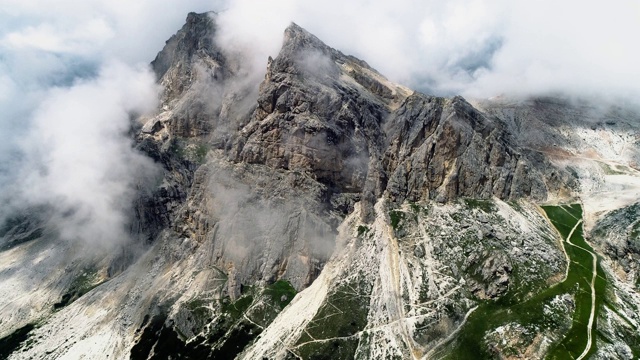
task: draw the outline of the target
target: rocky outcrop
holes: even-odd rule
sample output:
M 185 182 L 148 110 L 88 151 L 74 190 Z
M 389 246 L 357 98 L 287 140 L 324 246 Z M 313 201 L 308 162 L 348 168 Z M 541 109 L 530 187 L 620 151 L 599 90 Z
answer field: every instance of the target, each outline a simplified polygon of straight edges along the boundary
M 558 170 L 553 174 L 562 181 L 545 183 L 543 174 L 551 167 L 543 160 L 518 150 L 501 122 L 489 119 L 460 97 L 446 99 L 414 94 L 404 102 L 400 108 L 393 113 L 389 121 L 388 139 L 389 143 L 384 159 L 385 169 L 389 175 L 389 192 L 396 201 L 430 199 L 446 202 L 461 196 L 486 199 L 495 196 L 502 199 L 510 199 L 527 197 L 537 200 L 546 199 L 548 191 L 556 191 L 566 185 L 568 178 Z
M 591 234 L 594 242 L 601 252 L 611 259 L 614 269 L 620 278 L 628 282 L 633 288 L 640 288 L 640 223 L 637 216 L 640 211 L 640 202 L 608 213 L 601 218 L 595 225 Z
M 477 298 L 484 299 L 495 299 L 500 297 L 508 291 L 510 280 L 509 276 L 513 270 L 513 268 L 508 257 L 503 253 L 497 253 L 492 255 L 488 255 L 481 265 L 477 267 L 473 275 L 479 278 L 470 280 L 468 285 L 470 290 Z
M 219 147 L 224 147 L 227 140 L 237 129 L 237 123 L 244 120 L 250 113 L 254 107 L 253 103 L 246 103 L 247 97 L 254 91 L 252 86 L 238 73 L 242 71 L 242 58 L 237 54 L 228 54 L 217 45 L 215 41 L 217 35 L 216 14 L 212 12 L 202 14 L 190 13 L 183 28 L 170 38 L 151 64 L 160 84 L 163 88 L 160 113 L 151 119 L 147 119 L 142 132 L 165 140 L 170 137 L 206 139 L 210 143 Z
M 160 84 L 163 85 L 164 90 L 163 101 L 179 100 L 184 93 L 189 90 L 194 82 L 205 82 L 210 79 L 215 80 L 224 80 L 231 75 L 226 65 L 227 61 L 220 49 L 214 42 L 214 38 L 217 26 L 214 20 L 215 13 L 207 13 L 201 14 L 189 13 L 184 26 L 166 42 L 165 46 L 151 63 L 152 68 Z

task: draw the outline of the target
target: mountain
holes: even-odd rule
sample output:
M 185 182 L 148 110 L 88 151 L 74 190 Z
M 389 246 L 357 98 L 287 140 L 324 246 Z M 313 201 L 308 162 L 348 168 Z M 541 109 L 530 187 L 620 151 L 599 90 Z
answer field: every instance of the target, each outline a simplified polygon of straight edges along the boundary
M 294 23 L 286 29 L 279 56 L 268 59 L 259 85 L 247 71 L 241 54 L 227 52 L 216 43 L 216 13 L 189 14 L 184 27 L 168 40 L 151 65 L 163 90 L 160 108 L 131 124 L 136 148 L 162 166 L 162 173 L 134 199 L 129 231 L 136 242 L 114 250 L 90 252 L 57 237 L 47 226 L 48 209 L 34 209 L 11 218 L 1 227 L 0 272 L 0 356 L 11 358 L 222 359 L 569 358 L 633 358 L 640 357 L 637 220 L 640 173 L 637 169 L 640 116 L 633 109 L 559 97 L 521 99 L 497 98 L 480 101 L 430 96 L 391 82 L 363 61 L 335 50 Z

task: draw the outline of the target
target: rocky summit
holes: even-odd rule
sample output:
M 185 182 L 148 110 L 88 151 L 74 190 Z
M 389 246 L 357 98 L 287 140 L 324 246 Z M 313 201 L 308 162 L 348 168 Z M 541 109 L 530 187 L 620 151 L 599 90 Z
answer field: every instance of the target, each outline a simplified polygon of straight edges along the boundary
M 0 359 L 349 359 L 631 359 L 640 357 L 639 235 L 638 223 L 640 184 L 640 114 L 629 107 L 556 97 L 476 100 L 430 96 L 391 82 L 364 61 L 334 49 L 294 23 L 284 31 L 282 48 L 276 57 L 265 59 L 264 70 L 257 82 L 241 52 L 229 52 L 217 43 L 216 13 L 189 14 L 185 23 L 150 64 L 163 91 L 157 112 L 131 120 L 136 150 L 154 160 L 163 169 L 156 179 L 140 186 L 129 221 L 132 242 L 101 252 L 85 252 L 78 244 L 61 239 L 47 226 L 50 215 L 46 207 L 26 211 L 9 218 L 0 228 Z

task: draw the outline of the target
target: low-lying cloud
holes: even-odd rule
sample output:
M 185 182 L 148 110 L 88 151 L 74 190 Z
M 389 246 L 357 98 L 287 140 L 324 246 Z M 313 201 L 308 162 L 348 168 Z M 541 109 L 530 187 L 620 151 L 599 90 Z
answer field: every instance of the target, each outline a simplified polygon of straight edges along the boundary
M 17 211 L 44 207 L 55 210 L 48 217 L 51 230 L 57 231 L 64 239 L 102 247 L 122 243 L 129 238 L 127 227 L 135 192 L 158 171 L 152 161 L 135 151 L 129 132 L 133 116 L 154 110 L 157 106 L 159 89 L 148 65 L 167 39 L 182 25 L 188 11 L 206 11 L 211 3 L 203 1 L 142 1 L 134 3 L 116 0 L 96 0 L 79 2 L 67 0 L 39 1 L 22 1 L 6 0 L 0 11 L 0 138 L 0 222 Z
M 118 63 L 108 63 L 102 68 L 95 79 L 79 81 L 70 87 L 54 88 L 47 91 L 32 117 L 28 133 L 19 140 L 19 147 L 24 157 L 18 168 L 20 186 L 16 193 L 23 203 L 36 206 L 41 205 L 53 206 L 57 211 L 52 222 L 64 239 L 82 240 L 97 244 L 122 243 L 129 237 L 124 228 L 135 189 L 155 170 L 152 161 L 133 150 L 132 140 L 126 136 L 130 127 L 130 114 L 138 114 L 151 111 L 157 106 L 157 88 L 154 75 L 145 68 L 137 69 Z

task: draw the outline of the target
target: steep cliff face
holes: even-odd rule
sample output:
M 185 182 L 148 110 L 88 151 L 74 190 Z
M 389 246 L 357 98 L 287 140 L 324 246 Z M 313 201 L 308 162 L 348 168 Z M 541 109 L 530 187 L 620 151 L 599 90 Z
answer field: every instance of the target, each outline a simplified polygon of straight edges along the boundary
M 264 166 L 266 162 L 235 160 L 236 148 L 247 128 L 258 112 L 255 105 L 247 105 L 248 99 L 255 101 L 255 92 L 238 71 L 238 59 L 223 52 L 214 42 L 215 30 L 214 14 L 190 14 L 183 29 L 170 39 L 152 64 L 165 88 L 162 106 L 158 114 L 147 120 L 139 134 L 139 146 L 155 158 L 166 158 L 165 166 L 167 170 L 163 183 L 189 193 L 177 199 L 169 229 L 176 235 L 195 239 L 200 247 L 213 249 L 213 263 L 229 274 L 228 289 L 233 298 L 239 296 L 242 286 L 260 280 L 287 279 L 300 290 L 313 280 L 331 252 L 336 225 L 339 221 L 327 202 L 330 192 L 327 186 L 295 168 Z M 272 151 L 265 144 L 265 151 Z
M 227 52 L 216 43 L 216 14 L 189 14 L 185 26 L 170 38 L 151 64 L 163 89 L 158 112 L 139 119 L 134 128 L 137 148 L 163 166 L 155 186 L 136 199 L 131 230 L 144 240 L 119 254 L 84 259 L 76 265 L 85 270 L 42 275 L 64 262 L 57 257 L 38 263 L 41 251 L 65 252 L 68 248 L 56 248 L 52 234 L 43 234 L 35 217 L 2 227 L 1 264 L 20 257 L 41 265 L 17 273 L 8 265 L 0 270 L 6 289 L 16 290 L 31 275 L 44 284 L 34 313 L 19 305 L 24 293 L 0 301 L 1 308 L 19 312 L 19 318 L 0 310 L 2 329 L 0 344 L 12 343 L 12 358 L 112 357 L 137 359 L 158 358 L 317 358 L 433 358 L 462 356 L 474 351 L 489 357 L 521 356 L 540 359 L 572 338 L 573 316 L 589 306 L 578 290 L 567 285 L 574 277 L 565 234 L 557 232 L 537 203 L 579 197 L 593 164 L 574 169 L 543 146 L 548 135 L 567 134 L 567 140 L 557 146 L 569 149 L 579 140 L 568 135 L 572 121 L 548 115 L 562 112 L 558 105 L 483 103 L 472 105 L 461 97 L 445 98 L 426 95 L 393 83 L 363 61 L 334 50 L 294 23 L 285 30 L 282 48 L 277 57 L 266 59 L 266 73 L 259 84 L 245 74 L 241 54 Z M 627 329 L 639 323 L 638 315 L 615 316 L 603 309 L 599 318 L 608 335 L 606 345 L 601 338 L 598 356 L 633 353 L 623 337 L 637 338 Z M 638 302 L 633 292 L 620 292 L 619 308 L 629 310 Z M 507 328 L 512 336 L 507 344 L 499 337 Z M 538 124 L 552 125 L 552 130 L 536 131 Z M 638 278 L 636 266 L 628 266 L 632 279 Z
M 273 168 L 305 171 L 337 193 L 355 193 L 361 196 L 368 210 L 387 189 L 397 203 L 407 199 L 413 201 L 432 199 L 444 202 L 463 196 L 487 199 L 493 196 L 503 199 L 529 198 L 540 201 L 547 198 L 548 193 L 566 192 L 574 184 L 570 174 L 560 169 L 555 169 L 543 158 L 534 153 L 521 150 L 512 139 L 504 124 L 497 118 L 490 119 L 460 97 L 449 99 L 430 97 L 391 83 L 363 62 L 328 47 L 315 37 L 294 24 L 286 30 L 283 47 L 278 57 L 269 62 L 265 79 L 260 87 L 258 105 L 249 122 L 242 130 L 233 150 L 232 158 L 236 161 L 265 164 Z
M 371 205 L 384 191 L 384 180 L 381 174 L 380 159 L 384 150 L 385 138 L 382 126 L 389 115 L 412 91 L 391 83 L 365 63 L 328 47 L 318 39 L 293 23 L 285 32 L 282 50 L 276 58 L 269 61 L 266 76 L 261 85 L 257 101 L 258 105 L 249 122 L 240 132 L 231 155 L 234 161 L 250 163 L 265 164 L 271 168 L 304 172 L 328 188 L 329 203 L 338 204 L 344 215 L 353 209 L 353 202 L 362 198 L 363 193 Z
M 499 119 L 487 117 L 460 97 L 449 99 L 437 98 L 415 93 L 408 99 L 391 115 L 387 137 L 390 144 L 385 153 L 384 163 L 390 176 L 390 194 L 401 200 L 418 201 L 422 199 L 434 199 L 441 202 L 450 201 L 462 196 L 467 197 L 487 199 L 493 196 L 504 200 L 509 199 L 527 198 L 538 201 L 544 201 L 548 195 L 568 190 L 573 181 L 569 174 L 552 166 L 542 157 L 520 148 Z

